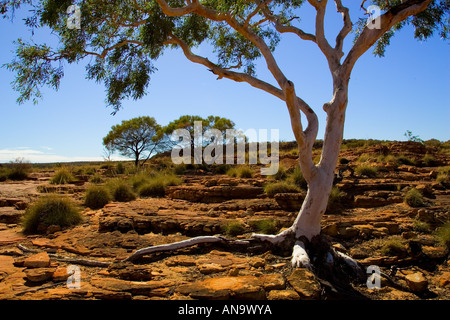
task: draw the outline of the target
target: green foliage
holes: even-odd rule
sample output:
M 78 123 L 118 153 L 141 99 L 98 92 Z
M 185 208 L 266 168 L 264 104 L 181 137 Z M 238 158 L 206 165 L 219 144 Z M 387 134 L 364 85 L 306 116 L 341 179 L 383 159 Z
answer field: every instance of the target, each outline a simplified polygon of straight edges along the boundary
M 97 173 L 95 173 L 89 180 L 89 182 L 93 183 L 98 184 L 103 182 L 103 179 L 101 175 Z
M 416 165 L 415 161 L 407 156 L 405 155 L 399 155 L 396 159 L 398 164 L 409 165 L 413 166 Z
M 247 178 L 251 178 L 253 175 L 253 171 L 247 166 L 241 166 L 239 167 L 234 167 L 229 169 L 226 173 L 228 175 L 232 177 Z
M 275 0 L 262 4 L 257 1 L 206 0 L 199 2 L 203 10 L 187 11 L 186 15 L 174 16 L 165 15 L 156 1 L 85 1 L 51 0 L 34 2 L 28 1 L 2 1 L 0 15 L 13 19 L 15 11 L 22 9 L 27 12 L 24 19 L 26 26 L 33 32 L 47 27 L 60 41 L 53 45 L 27 43 L 20 39 L 16 43 L 16 58 L 5 66 L 17 75 L 12 87 L 19 92 L 19 103 L 32 99 L 35 103 L 42 96 L 41 87 L 48 86 L 57 90 L 64 73 L 64 65 L 89 60 L 86 68 L 87 78 L 106 85 L 107 103 L 116 113 L 125 99 L 141 99 L 147 92 L 151 74 L 155 71 L 154 62 L 167 50 L 182 42 L 191 49 L 207 42 L 213 47 L 215 56 L 208 61 L 216 61 L 216 66 L 235 71 L 241 74 L 256 76 L 256 62 L 267 50 L 274 51 L 279 42 L 281 34 L 272 21 L 264 21 L 263 11 L 272 13 L 282 26 L 298 26 L 301 22 L 299 8 L 307 1 L 301 0 Z M 429 38 L 436 32 L 445 40 L 448 36 L 448 16 L 450 5 L 447 0 L 433 0 L 425 11 L 405 19 L 381 37 L 375 47 L 375 54 L 383 55 L 394 34 L 408 24 L 415 30 L 414 36 L 421 40 Z M 79 5 L 81 13 L 81 30 L 67 29 L 67 7 L 72 4 Z M 400 4 L 399 0 L 376 0 L 372 2 L 386 11 Z M 361 9 L 353 20 L 361 18 L 354 31 L 358 37 L 365 27 L 366 19 Z M 168 5 L 175 8 L 184 6 L 191 3 L 177 0 L 169 0 Z M 221 18 L 233 16 L 233 23 L 228 23 Z M 256 41 L 248 35 L 256 36 Z
M 64 167 L 60 169 L 59 169 L 51 179 L 50 182 L 52 184 L 58 184 L 58 185 L 62 184 L 66 184 L 71 182 L 75 180 L 75 179 L 71 172 L 68 168 Z
M 375 178 L 377 175 L 378 169 L 375 167 L 374 167 L 367 165 L 360 165 L 356 167 L 355 172 L 357 175 L 361 176 L 365 176 L 369 178 Z
M 436 229 L 435 235 L 437 240 L 448 249 L 450 249 L 450 222 L 447 222 L 443 224 L 443 225 Z
M 174 174 L 170 173 L 161 172 L 150 174 L 145 172 L 141 172 L 132 177 L 131 176 L 129 180 L 133 187 L 141 197 L 162 197 L 165 195 L 165 191 L 166 187 L 178 185 L 182 182 L 180 178 Z
M 440 169 L 436 179 L 437 183 L 438 182 L 443 186 L 447 188 L 450 187 L 450 167 L 444 167 Z
M 27 179 L 29 174 L 32 170 L 32 166 L 29 162 L 22 158 L 18 158 L 15 160 L 10 162 L 10 163 L 7 168 L 5 168 L 1 171 L 0 172 L 0 181 L 5 181 L 6 179 L 15 180 L 13 181 L 23 180 Z
M 269 183 L 265 185 L 264 190 L 267 195 L 272 198 L 278 193 L 296 193 L 300 192 L 300 189 L 296 186 L 289 183 L 282 181 L 284 182 Z
M 402 257 L 406 255 L 407 255 L 407 250 L 406 246 L 401 240 L 394 238 L 385 241 L 384 244 L 381 249 L 382 254 L 390 256 L 397 256 Z
M 338 187 L 334 186 L 333 186 L 328 200 L 327 209 L 326 208 L 327 213 L 340 213 L 343 209 L 342 201 L 343 193 L 340 191 Z
M 140 186 L 138 189 L 139 196 L 144 197 L 164 197 L 165 193 L 165 186 L 164 181 L 160 180 L 152 180 Z
M 412 207 L 421 207 L 425 206 L 424 200 L 422 195 L 417 189 L 413 188 L 406 193 L 404 199 L 405 203 Z
M 254 220 L 249 222 L 250 227 L 256 232 L 258 233 L 267 234 L 275 234 L 278 230 L 277 222 L 273 220 L 265 219 L 261 219 L 263 220 Z
M 295 167 L 294 171 L 291 173 L 287 179 L 287 181 L 296 186 L 304 190 L 307 190 L 308 186 L 307 182 L 303 176 L 303 174 L 300 168 L 301 167 Z
M 222 225 L 222 229 L 224 233 L 230 236 L 236 236 L 244 233 L 245 231 L 245 227 L 242 222 L 236 221 L 230 221 Z
M 155 154 L 160 151 L 164 150 L 166 146 L 166 140 L 161 127 L 153 117 L 143 116 L 128 120 L 124 120 L 121 124 L 113 126 L 107 136 L 103 138 L 103 143 L 106 148 L 111 151 L 117 151 L 122 155 L 127 157 L 134 158 L 137 167 L 140 159 L 144 156 L 148 157 Z
M 62 227 L 68 227 L 80 223 L 82 220 L 79 207 L 69 198 L 57 195 L 48 195 L 39 199 L 27 208 L 23 221 L 23 228 L 24 233 L 29 234 L 38 232 L 38 227 L 42 224 L 46 226 L 54 225 L 58 225 Z
M 407 136 L 408 141 L 423 143 L 422 144 L 425 142 L 423 140 L 418 137 L 420 136 L 415 136 L 411 131 L 407 130 L 404 135 L 406 138 Z
M 136 196 L 129 184 L 125 181 L 119 178 L 113 178 L 115 179 L 110 179 L 106 184 L 106 185 L 109 190 L 112 197 L 115 201 L 122 202 L 127 202 L 132 201 L 136 199 Z
M 437 166 L 438 164 L 437 160 L 436 159 L 433 155 L 429 154 L 427 154 L 422 158 L 422 162 L 424 166 L 429 167 Z
M 413 219 L 413 230 L 422 233 L 429 233 L 431 230 L 431 226 L 426 222 L 415 219 L 414 221 Z
M 86 191 L 85 197 L 85 201 L 84 203 L 86 207 L 93 209 L 100 209 L 102 208 L 111 201 L 111 196 L 108 189 L 106 187 L 102 186 L 90 186 Z

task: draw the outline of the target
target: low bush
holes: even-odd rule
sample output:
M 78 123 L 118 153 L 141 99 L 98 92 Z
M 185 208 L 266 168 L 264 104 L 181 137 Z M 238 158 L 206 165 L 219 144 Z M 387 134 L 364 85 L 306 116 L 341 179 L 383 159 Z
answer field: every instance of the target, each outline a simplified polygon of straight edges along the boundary
M 450 222 L 447 222 L 440 227 L 436 229 L 435 235 L 438 241 L 448 249 L 450 249 Z
M 422 158 L 422 162 L 423 166 L 429 167 L 433 167 L 438 165 L 438 162 L 434 156 L 430 154 L 427 154 Z
M 432 230 L 431 229 L 430 225 L 426 222 L 418 220 L 413 220 L 413 230 L 422 233 L 428 233 Z
M 274 183 L 269 183 L 265 185 L 264 190 L 266 194 L 270 197 L 274 197 L 276 193 L 296 193 L 300 192 L 300 189 L 296 186 L 292 184 L 285 182 L 278 182 Z
M 407 165 L 415 166 L 416 164 L 414 160 L 404 155 L 401 155 L 396 158 L 398 163 L 400 164 Z
M 308 185 L 304 177 L 300 168 L 301 167 L 295 167 L 295 168 L 292 173 L 288 176 L 287 181 L 292 184 L 304 190 L 307 190 L 308 186 Z
M 14 161 L 10 163 L 9 167 L 8 178 L 11 180 L 20 181 L 18 180 L 23 180 L 27 179 L 29 174 L 32 170 L 32 166 L 29 162 L 22 158 L 19 158 Z
M 275 234 L 278 230 L 279 229 L 275 220 L 264 219 L 262 220 L 258 220 L 250 221 L 249 226 L 256 232 L 264 234 Z
M 103 181 L 103 179 L 100 174 L 96 173 L 89 179 L 89 182 L 96 184 L 102 183 Z
M 85 201 L 85 206 L 94 210 L 103 208 L 106 204 L 108 204 L 111 200 L 112 199 L 108 189 L 106 187 L 102 186 L 91 186 L 86 190 Z
M 244 224 L 238 221 L 232 221 L 225 223 L 222 227 L 223 232 L 228 235 L 232 236 L 236 236 L 244 233 L 245 232 L 245 228 Z
M 417 189 L 413 188 L 406 193 L 404 199 L 405 203 L 412 207 L 422 207 L 425 205 L 424 201 L 423 196 Z
M 129 184 L 125 181 L 119 178 L 115 178 L 110 180 L 109 180 L 106 185 L 109 190 L 112 197 L 115 201 L 121 202 L 125 202 L 132 201 L 136 199 L 136 195 L 133 191 Z
M 338 187 L 334 186 L 332 189 L 328 200 L 327 209 L 326 208 L 327 213 L 338 213 L 342 212 L 343 209 L 342 200 L 343 193 L 340 191 Z
M 159 180 L 152 180 L 141 185 L 138 189 L 138 193 L 140 197 L 164 197 L 165 193 L 165 187 L 166 187 L 163 181 Z
M 382 254 L 390 256 L 396 256 L 403 257 L 407 255 L 407 250 L 406 246 L 401 240 L 395 239 L 387 239 L 381 249 Z
M 232 177 L 246 178 L 250 178 L 253 176 L 253 172 L 252 171 L 249 167 L 245 166 L 241 166 L 241 167 L 230 168 L 226 173 L 228 175 Z
M 66 184 L 71 182 L 75 180 L 75 179 L 71 172 L 66 168 L 60 168 L 51 179 L 50 182 L 50 184 Z
M 370 166 L 366 165 L 360 165 L 356 167 L 355 172 L 357 175 L 361 176 L 365 176 L 369 178 L 374 178 L 376 177 L 378 173 L 378 169 L 375 167 Z
M 82 221 L 82 217 L 80 213 L 80 208 L 70 199 L 66 197 L 57 195 L 48 195 L 41 198 L 27 208 L 23 221 L 23 231 L 27 234 L 38 233 L 41 224 L 47 227 L 51 225 L 57 225 L 63 228 L 78 224 Z

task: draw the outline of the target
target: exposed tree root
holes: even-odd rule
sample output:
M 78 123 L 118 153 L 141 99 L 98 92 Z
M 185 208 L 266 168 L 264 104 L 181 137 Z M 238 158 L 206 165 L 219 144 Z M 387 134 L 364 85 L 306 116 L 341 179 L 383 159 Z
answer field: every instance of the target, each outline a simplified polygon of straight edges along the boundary
M 235 240 L 229 239 L 219 236 L 201 236 L 169 244 L 160 245 L 143 248 L 136 251 L 126 258 L 121 261 L 126 262 L 133 262 L 145 256 L 160 253 L 174 253 L 175 251 L 199 245 L 211 245 L 221 247 L 231 251 L 258 252 L 272 251 L 277 254 L 286 255 L 292 254 L 292 267 L 305 267 L 312 271 L 320 280 L 324 286 L 330 288 L 334 292 L 350 292 L 349 296 L 354 295 L 351 290 L 350 283 L 357 282 L 361 283 L 365 281 L 367 276 L 363 267 L 350 257 L 342 253 L 335 250 L 326 236 L 315 236 L 310 241 L 305 237 L 297 238 L 290 228 L 277 235 L 264 235 L 254 234 L 251 239 L 241 240 Z M 88 266 L 103 267 L 108 267 L 112 262 L 73 258 L 57 256 L 52 254 L 51 257 L 59 261 Z M 26 252 L 36 252 L 36 250 L 26 248 L 25 246 L 18 247 Z

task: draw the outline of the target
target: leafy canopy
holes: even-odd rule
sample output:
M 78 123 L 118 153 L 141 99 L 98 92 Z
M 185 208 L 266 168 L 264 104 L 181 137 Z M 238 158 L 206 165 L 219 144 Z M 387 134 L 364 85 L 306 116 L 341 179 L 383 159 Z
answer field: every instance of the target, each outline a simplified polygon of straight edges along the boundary
M 124 156 L 134 158 L 135 160 L 135 164 L 138 165 L 140 158 L 145 154 L 147 154 L 147 159 L 152 155 L 164 149 L 164 137 L 161 126 L 160 126 L 153 117 L 144 116 L 122 121 L 122 123 L 113 126 L 107 136 L 103 138 L 103 143 L 106 148 L 111 151 L 117 151 Z
M 106 103 L 113 108 L 113 113 L 118 112 L 124 99 L 140 99 L 146 94 L 151 74 L 156 71 L 155 62 L 168 48 L 184 45 L 183 52 L 207 42 L 214 49 L 215 57 L 201 62 L 210 67 L 215 74 L 218 67 L 222 69 L 219 77 L 233 75 L 233 80 L 240 81 L 256 76 L 256 60 L 264 55 L 261 48 L 274 51 L 280 40 L 281 33 L 290 32 L 299 34 L 301 39 L 316 40 L 315 36 L 301 30 L 301 7 L 306 3 L 316 6 L 325 0 L 269 0 L 265 1 L 231 0 L 170 0 L 166 1 L 154 0 L 74 0 L 48 0 L 42 1 L 20 0 L 1 0 L 0 13 L 4 18 L 13 18 L 15 10 L 28 9 L 30 13 L 24 23 L 33 31 L 47 26 L 59 39 L 57 47 L 20 40 L 16 41 L 16 58 L 5 66 L 17 75 L 12 87 L 19 92 L 18 104 L 32 99 L 36 104 L 42 95 L 40 88 L 47 85 L 57 90 L 64 73 L 64 63 L 74 63 L 93 56 L 86 68 L 86 78 L 105 84 L 106 90 Z M 382 56 L 396 31 L 407 25 L 413 26 L 416 38 L 424 40 L 436 33 L 447 40 L 449 33 L 449 22 L 450 0 L 432 0 L 427 9 L 416 15 L 408 17 L 383 35 L 376 43 L 374 53 Z M 67 9 L 72 4 L 79 5 L 81 12 L 81 30 L 67 28 Z M 385 12 L 401 6 L 402 0 L 383 0 L 363 1 L 362 5 L 376 4 Z M 165 15 L 161 7 L 164 3 L 172 8 L 183 10 L 197 4 L 202 6 L 202 13 L 187 10 L 183 15 Z M 357 36 L 361 34 L 367 17 L 358 5 L 359 22 L 351 24 Z M 224 16 L 233 16 L 234 25 L 230 25 Z M 190 61 L 199 62 L 199 58 L 190 56 Z M 342 5 L 341 1 L 335 0 L 336 5 Z M 417 3 L 424 0 L 408 0 Z

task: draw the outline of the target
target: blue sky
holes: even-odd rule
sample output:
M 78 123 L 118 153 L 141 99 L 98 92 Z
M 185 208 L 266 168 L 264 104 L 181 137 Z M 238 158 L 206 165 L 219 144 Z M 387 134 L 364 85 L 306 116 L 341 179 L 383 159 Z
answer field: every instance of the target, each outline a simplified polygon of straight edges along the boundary
M 283 102 L 262 91 L 253 88 L 248 85 L 224 79 L 218 80 L 202 66 L 189 63 L 179 51 L 168 51 L 156 63 L 158 71 L 153 74 L 147 96 L 138 101 L 124 101 L 123 109 L 114 116 L 105 104 L 104 85 L 85 80 L 84 63 L 65 66 L 65 74 L 58 92 L 43 88 L 44 98 L 37 106 L 29 102 L 22 105 L 16 105 L 17 94 L 11 87 L 14 75 L 5 68 L 0 68 L 0 85 L 2 96 L 0 103 L 0 162 L 7 162 L 19 157 L 24 157 L 32 162 L 58 162 L 102 159 L 102 139 L 114 125 L 134 117 L 146 115 L 154 117 L 160 125 L 164 125 L 184 114 L 215 115 L 231 118 L 239 129 L 279 129 L 281 141 L 289 141 L 294 139 L 286 106 Z M 404 134 L 408 129 L 424 140 L 434 138 L 445 141 L 450 139 L 450 48 L 448 43 L 436 37 L 421 43 L 413 38 L 411 29 L 407 28 L 398 33 L 392 41 L 384 58 L 376 58 L 369 51 L 358 61 L 351 78 L 344 138 L 395 140 L 405 140 Z M 319 139 L 323 138 L 325 115 L 322 109 L 323 104 L 331 99 L 331 79 L 324 57 L 314 44 L 299 40 L 293 36 L 283 36 L 275 55 L 287 77 L 295 83 L 298 94 L 313 107 L 320 119 Z M 14 23 L 6 20 L 0 20 L 1 35 L 0 66 L 14 58 L 14 46 L 12 42 L 18 38 L 29 39 L 30 35 L 22 24 L 19 13 Z M 331 43 L 341 25 L 339 16 L 329 13 L 327 23 L 327 37 Z M 306 17 L 302 22 L 306 30 L 312 30 L 312 12 L 305 8 Z M 261 61 L 257 73 L 260 78 L 272 82 Z M 41 41 L 50 41 L 55 38 L 46 32 L 37 32 L 36 37 Z M 197 49 L 198 54 L 206 54 L 211 51 L 206 45 Z M 347 51 L 352 42 L 353 34 L 347 38 Z

